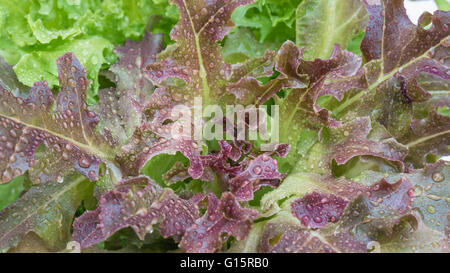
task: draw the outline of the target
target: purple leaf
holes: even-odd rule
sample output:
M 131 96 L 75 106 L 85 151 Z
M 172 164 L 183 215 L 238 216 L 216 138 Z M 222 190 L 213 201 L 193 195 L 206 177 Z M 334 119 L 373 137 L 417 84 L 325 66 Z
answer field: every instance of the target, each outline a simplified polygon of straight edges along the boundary
M 316 228 L 320 228 L 327 224 L 327 222 L 336 222 L 338 221 L 346 206 L 348 201 L 345 200 L 333 194 L 322 194 L 318 192 L 314 191 L 314 192 L 298 199 L 291 203 L 291 208 L 292 212 L 297 218 L 301 220 L 302 224 L 307 227 Z
M 165 237 L 173 236 L 175 238 L 180 238 L 188 227 L 190 227 L 199 216 L 196 202 L 179 198 L 170 188 L 162 188 L 145 176 L 141 176 L 122 181 L 115 189 L 108 192 L 101 197 L 98 208 L 92 211 L 88 211 L 74 220 L 74 239 L 79 242 L 82 248 L 88 247 L 94 244 L 105 240 L 115 232 L 120 229 L 131 226 L 143 241 L 145 235 L 153 230 L 153 225 L 159 222 L 159 229 L 162 236 Z
M 200 150 L 197 142 L 198 141 L 173 137 L 171 133 L 173 124 L 164 125 L 158 121 L 143 123 L 133 134 L 128 144 L 122 147 L 122 155 L 118 160 L 121 164 L 122 172 L 131 175 L 137 175 L 142 167 L 153 157 L 159 154 L 165 153 L 168 154 L 174 154 L 179 151 L 190 160 L 189 174 L 194 178 L 198 178 L 202 176 L 203 170 L 200 159 Z
M 424 161 L 425 163 L 427 154 L 442 155 L 449 155 L 450 153 L 449 147 L 450 143 L 450 116 L 439 115 L 431 106 L 431 108 L 426 119 L 413 119 L 411 122 L 410 131 L 402 138 L 402 142 L 409 148 L 408 159 L 412 161 L 417 166 L 422 166 Z M 447 106 L 450 106 L 449 102 Z
M 365 186 L 356 182 L 343 179 L 334 179 L 330 177 L 322 177 L 314 182 L 320 190 L 316 190 L 290 202 L 292 214 L 300 221 L 303 226 L 314 229 L 323 227 L 329 222 L 336 223 L 340 218 L 346 208 L 348 203 L 362 196 L 367 202 L 367 207 L 363 210 L 357 212 L 357 214 L 364 218 L 369 212 L 371 217 L 380 217 L 379 211 L 386 210 L 392 211 L 396 214 L 402 214 L 411 209 L 412 197 L 412 185 L 406 177 L 403 177 L 394 183 L 389 183 L 383 178 L 376 183 L 370 186 Z M 355 215 L 351 214 L 352 218 Z
M 332 149 L 332 158 L 334 158 L 338 164 L 343 164 L 355 156 L 368 155 L 374 156 L 397 162 L 404 166 L 403 160 L 407 153 L 407 148 L 402 145 L 392 138 L 379 139 L 373 140 L 367 138 L 368 135 L 371 129 L 371 121 L 369 117 L 358 117 L 353 121 L 347 122 L 334 131 L 330 145 Z
M 142 117 L 142 109 L 149 98 L 155 89 L 150 80 L 145 75 L 144 67 L 156 61 L 156 55 L 162 50 L 163 42 L 161 34 L 153 34 L 147 31 L 142 40 L 138 42 L 127 40 L 123 46 L 119 46 L 113 51 L 118 55 L 119 59 L 117 63 L 111 66 L 110 72 L 114 74 L 112 77 L 117 87 L 99 90 L 99 104 L 94 107 L 101 117 L 100 126 L 108 128 L 111 132 L 113 136 L 117 138 L 121 144 L 125 144 L 141 121 Z
M 250 209 L 242 208 L 237 201 L 235 196 L 228 192 L 224 192 L 220 200 L 213 194 L 208 194 L 208 209 L 204 216 L 198 219 L 195 224 L 188 228 L 180 243 L 180 247 L 187 252 L 214 252 L 220 249 L 229 236 L 233 236 L 238 240 L 242 240 L 246 238 L 249 232 L 252 227 L 253 221 L 257 216 L 257 211 Z
M 7 182 L 29 170 L 31 180 L 35 183 L 57 180 L 66 174 L 69 170 L 74 169 L 84 175 L 90 180 L 98 179 L 100 161 L 114 158 L 111 147 L 114 143 L 108 130 L 104 130 L 105 136 L 100 135 L 95 129 L 99 119 L 94 112 L 88 110 L 85 100 L 87 87 L 89 83 L 86 77 L 86 71 L 72 53 L 67 53 L 57 60 L 61 90 L 55 100 L 46 82 L 38 82 L 31 88 L 29 96 L 24 99 L 16 97 L 0 84 L 0 164 L 1 182 Z M 45 153 L 35 153 L 40 145 L 45 147 Z
M 347 233 L 327 234 L 313 234 L 299 227 L 286 223 L 280 222 L 282 223 L 269 223 L 265 225 L 259 247 L 259 252 L 284 253 L 333 253 L 337 252 L 350 253 L 363 253 L 368 251 L 365 244 L 357 240 Z
M 339 230 L 356 230 L 356 236 L 367 242 L 371 240 L 383 240 L 385 236 L 392 237 L 396 232 L 395 228 L 404 216 L 409 217 L 407 213 L 412 208 L 413 194 L 413 190 L 411 182 L 407 178 L 403 177 L 394 183 L 387 182 L 384 178 L 369 187 L 365 193 L 359 196 L 350 202 L 341 217 L 341 223 L 339 223 Z
M 202 97 L 205 105 L 209 105 L 227 92 L 226 87 L 231 78 L 234 82 L 238 81 L 243 75 L 255 70 L 259 71 L 258 61 L 250 61 L 234 70 L 234 76 L 232 76 L 231 65 L 223 62 L 220 51 L 220 47 L 216 42 L 223 39 L 233 25 L 230 19 L 232 11 L 241 5 L 250 4 L 253 0 L 223 0 L 214 2 L 202 0 L 198 1 L 194 4 L 179 0 L 175 0 L 173 4 L 177 5 L 180 16 L 180 20 L 171 33 L 171 39 L 177 43 L 161 54 L 159 63 L 147 67 L 150 78 L 164 89 L 175 101 L 187 104 L 192 104 L 194 97 Z M 168 78 L 178 78 L 187 84 L 182 88 L 167 84 Z M 265 65 L 273 57 L 270 53 L 261 61 Z
M 253 199 L 253 193 L 261 187 L 266 186 L 277 187 L 281 181 L 283 177 L 278 171 L 277 161 L 266 154 L 262 154 L 251 161 L 247 165 L 245 170 L 235 177 L 230 180 L 230 184 L 231 192 L 235 195 L 237 200 L 242 201 L 248 201 Z

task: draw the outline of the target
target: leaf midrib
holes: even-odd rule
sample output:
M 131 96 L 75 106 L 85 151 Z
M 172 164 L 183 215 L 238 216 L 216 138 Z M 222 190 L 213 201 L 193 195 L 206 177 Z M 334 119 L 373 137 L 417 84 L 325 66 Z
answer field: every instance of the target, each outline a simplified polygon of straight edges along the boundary
M 11 120 L 16 123 L 20 124 L 26 127 L 38 130 L 47 132 L 57 137 L 65 140 L 81 148 L 85 151 L 92 154 L 99 156 L 102 159 L 108 160 L 112 160 L 114 159 L 112 155 L 107 153 L 105 153 L 97 149 L 93 146 L 88 145 L 77 141 L 64 135 L 51 131 L 49 129 L 26 123 L 24 121 L 11 117 L 5 115 L 0 113 L 0 117 Z
M 374 89 L 392 77 L 397 73 L 407 67 L 414 64 L 414 63 L 419 61 L 426 57 L 429 52 L 442 44 L 442 42 L 446 40 L 447 38 L 448 37 L 444 37 L 439 43 L 432 47 L 431 47 L 421 55 L 418 57 L 411 59 L 410 61 L 399 67 L 397 67 L 387 74 L 383 75 L 379 78 L 364 91 L 360 92 L 343 103 L 333 111 L 335 115 L 339 114 L 345 109 L 359 99 L 364 95 L 369 93 Z
M 208 21 L 200 28 L 198 32 L 196 32 L 193 20 L 185 0 L 183 0 L 183 6 L 186 11 L 192 31 L 194 37 L 197 56 L 199 64 L 199 75 L 201 79 L 203 88 L 203 101 L 204 105 L 209 105 L 210 99 L 210 88 L 208 82 L 206 70 L 204 66 L 202 54 L 200 44 L 199 37 L 202 32 L 211 21 L 213 21 L 216 15 L 220 13 L 220 9 L 216 11 L 214 15 L 210 17 Z M 220 8 L 225 9 L 231 2 Z
M 36 209 L 35 210 L 29 214 L 13 227 L 6 232 L 0 239 L 0 245 L 1 247 L 2 242 L 7 236 L 8 235 L 19 227 L 25 222 L 27 221 L 34 216 L 38 214 L 38 212 L 44 209 L 50 205 L 52 203 L 57 201 L 60 197 L 60 196 L 64 194 L 80 183 L 87 179 L 82 176 L 80 176 L 74 181 L 73 181 L 69 184 L 69 183 L 64 183 L 67 184 L 65 185 L 70 184 L 68 186 L 54 196 L 52 197 L 41 205 L 37 207 L 35 207 L 31 206 Z M 54 181 L 52 182 L 47 182 L 50 183 L 57 183 Z

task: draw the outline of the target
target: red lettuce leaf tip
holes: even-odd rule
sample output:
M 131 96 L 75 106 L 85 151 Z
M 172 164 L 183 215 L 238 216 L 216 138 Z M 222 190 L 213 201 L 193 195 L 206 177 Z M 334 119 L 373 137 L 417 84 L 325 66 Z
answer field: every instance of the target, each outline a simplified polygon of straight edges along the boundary
M 181 248 L 188 252 L 213 252 L 219 250 L 225 241 L 229 236 L 233 236 L 238 240 L 243 240 L 248 234 L 253 225 L 253 221 L 257 216 L 257 211 L 250 209 L 242 208 L 233 193 L 225 192 L 219 200 L 214 194 L 208 194 L 208 206 L 207 211 L 204 216 L 198 219 L 191 227 L 187 229 L 186 233 L 180 243 Z
M 58 180 L 73 168 L 91 180 L 97 180 L 99 173 L 99 165 L 101 160 L 113 159 L 111 151 L 115 142 L 109 131 L 105 129 L 103 135 L 96 131 L 96 126 L 99 120 L 96 114 L 88 109 L 85 101 L 87 87 L 89 83 L 86 77 L 86 71 L 72 53 L 66 53 L 57 60 L 61 90 L 55 100 L 46 82 L 36 82 L 30 90 L 29 96 L 25 99 L 15 96 L 0 84 L 1 101 L 0 106 L 0 135 L 1 139 L 0 150 L 0 170 L 2 181 L 7 182 L 27 171 L 29 172 L 31 180 L 35 183 Z M 40 144 L 45 146 L 45 153 L 35 153 Z
M 307 194 L 303 197 L 297 199 L 291 203 L 291 209 L 293 214 L 299 219 L 304 226 L 312 228 L 320 228 L 324 226 L 329 222 L 337 222 L 342 214 L 348 202 L 342 198 L 339 197 L 333 194 L 324 194 L 314 191 L 313 193 Z

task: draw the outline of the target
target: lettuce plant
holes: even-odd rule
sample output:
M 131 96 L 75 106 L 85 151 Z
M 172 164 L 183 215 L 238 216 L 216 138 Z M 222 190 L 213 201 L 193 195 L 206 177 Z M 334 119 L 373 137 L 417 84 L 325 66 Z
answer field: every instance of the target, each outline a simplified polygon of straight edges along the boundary
M 98 77 L 99 71 L 114 62 L 116 58 L 113 52 L 114 45 L 122 43 L 127 39 L 140 39 L 150 16 L 154 18 L 152 26 L 156 32 L 166 32 L 165 26 L 169 28 L 176 22 L 177 16 L 173 6 L 168 5 L 167 0 L 159 1 L 111 1 L 89 0 L 85 1 L 59 0 L 47 0 L 43 1 L 25 0 L 16 1 L 2 0 L 0 4 L 0 54 L 9 64 L 14 65 L 14 70 L 19 80 L 29 87 L 38 80 L 46 80 L 52 88 L 58 85 L 56 59 L 67 52 L 74 52 L 88 71 L 88 77 L 91 81 L 88 94 L 90 105 L 95 101 L 95 96 L 99 87 Z
M 104 73 L 115 85 L 98 91 L 99 103 L 88 106 L 86 97 L 90 82 L 87 73 L 74 53 L 66 53 L 57 59 L 59 90 L 55 95 L 46 81 L 36 81 L 30 90 L 20 83 L 11 67 L 0 60 L 0 181 L 7 184 L 20 182 L 24 192 L 19 199 L 0 211 L 0 251 L 23 251 L 31 243 L 49 251 L 60 251 L 76 243 L 84 251 L 106 251 L 123 238 L 128 242 L 118 247 L 131 251 L 155 250 L 159 251 L 220 252 L 448 252 L 449 214 L 449 163 L 439 158 L 449 154 L 450 128 L 448 85 L 449 12 L 424 13 L 416 26 L 407 18 L 402 0 L 333 1 L 335 9 L 324 9 L 328 1 L 303 1 L 297 8 L 296 41 L 285 41 L 277 51 L 265 50 L 263 54 L 237 53 L 231 34 L 222 46 L 220 42 L 230 33 L 235 9 L 248 9 L 253 0 L 188 1 L 174 0 L 180 19 L 169 34 L 174 43 L 163 49 L 163 36 L 147 32 L 141 41 L 129 41 L 113 49 L 119 60 Z M 236 105 L 279 105 L 279 141 L 265 150 L 263 132 L 257 140 L 241 140 L 237 135 L 238 121 L 223 131 L 231 137 L 228 141 L 194 137 L 195 132 L 187 132 L 187 138 L 177 138 L 179 122 L 171 115 L 180 105 L 195 112 L 198 107 L 216 105 L 220 110 Z M 180 120 L 190 127 L 230 124 L 230 119 Z M 344 49 L 364 30 L 359 56 Z M 260 126 L 247 117 L 243 125 L 249 129 Z M 256 44 L 258 50 L 275 47 Z

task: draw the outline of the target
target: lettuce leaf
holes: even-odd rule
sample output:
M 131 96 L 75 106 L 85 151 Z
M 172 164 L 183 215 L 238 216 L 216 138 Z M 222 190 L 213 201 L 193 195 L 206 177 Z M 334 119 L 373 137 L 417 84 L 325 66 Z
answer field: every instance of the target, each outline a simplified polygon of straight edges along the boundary
M 88 94 L 88 104 L 93 104 L 99 87 L 98 78 L 99 70 L 106 67 L 115 62 L 116 58 L 112 51 L 115 44 L 123 43 L 127 39 L 140 39 L 149 20 L 151 15 L 160 16 L 151 22 L 153 27 L 160 32 L 168 32 L 178 18 L 173 6 L 167 4 L 167 0 L 159 1 L 127 1 L 99 0 L 79 1 L 57 0 L 34 1 L 28 0 L 13 1 L 4 0 L 0 2 L 0 54 L 9 64 L 13 65 L 18 78 L 24 85 L 31 86 L 36 80 L 46 80 L 52 88 L 58 86 L 57 73 L 55 62 L 58 57 L 67 52 L 74 52 L 89 72 L 88 78 L 91 82 Z
M 243 5 L 253 11 L 252 0 L 191 1 L 174 0 L 180 19 L 171 32 L 172 43 L 163 50 L 163 36 L 146 31 L 140 42 L 129 40 L 113 49 L 119 62 L 102 71 L 102 81 L 109 84 L 98 92 L 99 102 L 88 106 L 88 72 L 72 52 L 62 53 L 56 62 L 60 91 L 55 96 L 46 81 L 36 81 L 31 89 L 21 84 L 10 65 L 0 59 L 0 181 L 25 194 L 0 212 L 0 251 L 21 251 L 27 245 L 36 245 L 36 249 L 61 250 L 69 239 L 68 233 L 73 217 L 73 237 L 84 251 L 107 251 L 118 246 L 135 251 L 173 250 L 191 252 L 239 251 L 254 252 L 448 252 L 449 215 L 448 210 L 448 163 L 438 159 L 449 155 L 448 76 L 449 12 L 423 13 L 417 27 L 408 20 L 401 0 L 336 1 L 334 10 L 321 9 L 327 1 L 303 1 L 298 8 L 298 22 L 310 32 L 297 28 L 298 44 L 285 40 L 278 51 L 266 50 L 280 41 L 256 43 L 254 33 L 241 27 L 232 32 L 234 11 Z M 240 124 L 249 129 L 258 127 L 250 118 L 244 122 L 205 116 L 197 120 L 173 120 L 172 111 L 183 107 L 193 111 L 212 105 L 222 110 L 231 105 L 280 105 L 280 143 L 272 143 L 270 151 L 261 151 L 263 140 L 242 140 L 237 137 Z M 85 24 L 77 28 L 51 29 L 51 22 L 61 20 L 52 13 L 48 22 L 31 20 L 33 27 L 30 43 L 62 43 L 93 39 L 113 40 L 121 37 L 111 37 L 96 24 L 90 26 L 106 34 L 87 38 Z M 41 14 L 55 7 L 71 20 L 89 15 L 89 2 L 51 1 L 39 4 Z M 196 128 L 219 127 L 221 136 L 230 140 L 213 140 L 180 130 L 179 123 Z M 116 10 L 111 10 L 118 17 L 108 19 L 124 26 L 116 28 L 132 36 L 134 32 Z M 360 56 L 335 43 L 356 43 L 361 38 Z M 166 22 L 171 11 L 158 1 L 166 17 L 153 16 L 150 25 Z M 127 11 L 140 20 L 131 7 L 138 2 L 127 2 Z M 62 218 L 55 224 L 40 220 Z M 310 40 L 298 41 L 318 31 Z M 124 238 L 130 238 L 129 244 L 119 243 Z M 286 12 L 283 21 L 294 13 Z M 38 206 L 27 207 L 30 202 Z
M 178 104 L 193 105 L 193 95 L 200 95 L 208 104 L 214 101 L 222 105 L 227 102 L 243 100 L 248 104 L 263 102 L 283 87 L 284 81 L 276 78 L 263 85 L 255 78 L 272 74 L 275 52 L 268 51 L 263 55 L 232 66 L 220 59 L 220 47 L 216 42 L 224 37 L 231 28 L 230 16 L 234 8 L 248 2 L 231 0 L 227 3 L 214 3 L 204 2 L 199 6 L 188 5 L 180 0 L 177 4 L 183 19 L 174 28 L 190 30 L 189 37 L 173 31 L 172 38 L 177 42 L 158 55 L 162 47 L 162 36 L 147 32 L 141 42 L 128 41 L 115 49 L 120 60 L 103 74 L 117 86 L 99 90 L 100 101 L 98 105 L 87 107 L 87 71 L 73 53 L 66 53 L 57 59 L 58 77 L 61 89 L 54 98 L 47 81 L 37 81 L 26 95 L 18 91 L 23 89 L 9 68 L 1 74 L 0 133 L 2 138 L 0 167 L 2 182 L 6 183 L 25 173 L 34 184 L 64 182 L 65 174 L 78 172 L 90 180 L 99 180 L 95 194 L 100 201 L 97 209 L 86 212 L 74 222 L 74 236 L 83 248 L 104 240 L 120 229 L 131 226 L 142 239 L 151 231 L 151 225 L 157 217 L 160 221 L 159 231 L 163 237 L 173 237 L 186 251 L 218 251 L 223 242 L 222 231 L 240 240 L 245 238 L 256 216 L 256 211 L 246 208 L 244 201 L 253 198 L 253 193 L 264 185 L 277 186 L 282 177 L 272 156 L 285 156 L 289 149 L 287 145 L 277 145 L 272 152 L 262 153 L 246 141 L 221 142 L 224 151 L 203 150 L 202 141 L 171 138 L 170 110 Z M 216 231 L 203 238 L 198 238 L 188 228 L 196 229 L 194 222 L 202 220 L 200 211 L 196 204 L 205 198 L 190 191 L 179 197 L 171 188 L 158 185 L 142 174 L 142 167 L 156 155 L 180 152 L 189 159 L 188 178 L 209 181 L 220 176 L 222 185 L 219 192 L 222 224 Z M 174 211 L 190 206 L 189 217 L 177 222 L 167 214 L 167 209 L 172 210 L 174 199 L 179 205 Z M 14 246 L 26 233 L 18 231 L 13 244 L 5 244 L 5 251 Z M 185 87 L 181 89 L 167 78 L 178 78 L 185 82 Z M 252 93 L 248 85 L 257 86 L 262 96 Z M 149 206 L 159 211 L 159 215 L 147 214 Z M 204 239 L 205 248 L 196 247 L 198 239 Z M 211 207 L 217 200 L 211 194 L 208 198 Z M 189 16 L 199 7 L 201 16 Z M 216 28 L 212 27 L 211 21 L 222 23 Z M 236 229 L 235 224 L 248 230 Z M 200 47 L 211 52 L 201 52 Z M 188 22 L 194 21 L 194 29 Z M 141 201 L 142 207 L 135 207 Z M 277 88 L 271 90 L 273 83 Z
M 71 232 L 71 225 L 76 210 L 83 200 L 89 198 L 92 194 L 94 185 L 79 175 L 72 175 L 64 178 L 64 183 L 51 182 L 32 188 L 23 195 L 22 198 L 11 204 L 0 212 L 0 219 L 2 223 L 0 227 L 0 252 L 6 252 L 11 248 L 17 246 L 22 239 L 24 235 L 33 232 L 41 238 L 49 249 L 55 251 L 65 247 L 68 240 L 72 237 Z
M 367 24 L 369 17 L 361 1 L 355 0 L 330 1 L 326 0 L 307 0 L 301 2 L 296 11 L 296 44 L 300 47 L 306 46 L 303 54 L 304 58 L 309 60 L 316 58 L 328 58 L 335 43 L 347 48 L 348 43 L 358 34 L 362 31 Z
M 255 32 L 259 42 L 271 42 L 280 44 L 288 39 L 294 40 L 295 36 L 295 32 L 293 31 L 295 28 L 295 11 L 301 0 L 259 0 L 252 4 L 240 7 L 235 10 L 232 15 L 232 19 L 237 27 L 245 27 L 252 28 Z

